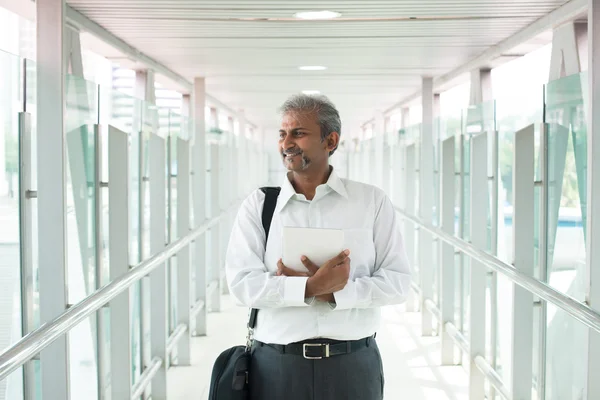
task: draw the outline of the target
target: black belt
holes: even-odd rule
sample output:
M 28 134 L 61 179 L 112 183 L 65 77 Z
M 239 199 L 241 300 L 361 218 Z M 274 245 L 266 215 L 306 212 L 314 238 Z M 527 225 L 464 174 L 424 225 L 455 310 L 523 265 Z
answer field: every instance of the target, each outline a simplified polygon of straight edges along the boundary
M 273 348 L 284 354 L 300 355 L 307 359 L 319 359 L 326 358 L 338 355 L 348 354 L 370 346 L 375 341 L 375 335 L 363 339 L 348 341 L 340 341 L 329 339 L 312 339 L 300 342 L 292 343 L 287 345 L 273 344 L 269 344 L 254 340 L 254 345 L 259 347 L 268 346 Z

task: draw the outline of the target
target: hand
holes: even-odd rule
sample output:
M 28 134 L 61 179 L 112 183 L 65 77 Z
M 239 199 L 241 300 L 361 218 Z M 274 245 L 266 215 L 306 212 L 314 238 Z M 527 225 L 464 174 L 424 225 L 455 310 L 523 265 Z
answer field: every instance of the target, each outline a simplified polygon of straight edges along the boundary
M 301 260 L 309 272 L 302 272 L 294 270 L 285 266 L 280 258 L 277 265 L 278 269 L 276 273 L 277 276 L 304 277 L 311 277 L 318 271 L 318 267 L 307 258 L 308 257 L 303 256 Z M 315 296 L 316 299 L 320 301 L 333 303 L 335 300 L 333 293 L 326 294 Z
M 303 258 L 303 263 L 310 271 L 316 268 L 316 272 L 308 279 L 306 291 L 306 297 L 320 296 L 333 293 L 343 289 L 346 285 L 348 281 L 350 273 L 350 265 L 349 250 L 344 250 L 342 253 L 328 261 L 319 268 L 306 258 Z

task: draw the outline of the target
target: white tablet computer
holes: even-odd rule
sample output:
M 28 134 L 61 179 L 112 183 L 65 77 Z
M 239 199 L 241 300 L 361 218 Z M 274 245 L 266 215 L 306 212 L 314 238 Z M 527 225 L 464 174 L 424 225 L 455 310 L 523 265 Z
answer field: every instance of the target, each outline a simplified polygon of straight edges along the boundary
M 292 227 L 283 227 L 283 239 L 282 260 L 284 265 L 295 270 L 304 272 L 307 271 L 301 260 L 302 255 L 307 257 L 316 265 L 320 266 L 343 251 L 344 241 L 344 231 L 339 229 L 304 228 Z

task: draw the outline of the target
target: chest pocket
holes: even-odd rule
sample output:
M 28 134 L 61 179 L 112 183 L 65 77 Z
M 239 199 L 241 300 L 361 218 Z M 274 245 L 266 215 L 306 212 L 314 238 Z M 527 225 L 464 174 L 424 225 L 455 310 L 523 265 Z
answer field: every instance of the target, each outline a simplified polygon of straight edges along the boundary
M 373 239 L 373 233 L 371 229 L 359 228 L 361 229 L 345 229 L 344 232 L 345 248 L 350 249 L 351 267 L 350 279 L 365 276 L 371 276 L 374 267 L 375 257 L 375 249 Z

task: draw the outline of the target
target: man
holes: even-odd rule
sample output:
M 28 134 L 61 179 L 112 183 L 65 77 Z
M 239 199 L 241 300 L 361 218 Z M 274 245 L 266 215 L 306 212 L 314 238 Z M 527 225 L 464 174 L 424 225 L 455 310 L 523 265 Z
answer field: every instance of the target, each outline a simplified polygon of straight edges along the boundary
M 383 398 L 384 377 L 381 357 L 374 337 L 380 322 L 380 306 L 404 302 L 410 286 L 410 272 L 393 205 L 383 191 L 372 186 L 340 178 L 328 162 L 339 145 L 341 126 L 339 114 L 334 105 L 324 96 L 295 95 L 288 99 L 281 108 L 282 120 L 279 135 L 278 150 L 288 171 L 283 181 L 266 244 L 261 218 L 265 194 L 258 189 L 244 201 L 234 223 L 226 259 L 226 273 L 231 295 L 245 306 L 259 309 L 252 350 L 252 362 L 249 381 L 252 400 L 297 400 L 374 400 Z M 322 266 L 315 265 L 304 256 L 302 261 L 309 273 L 300 273 L 283 265 L 281 235 L 283 226 L 344 229 L 346 250 Z

